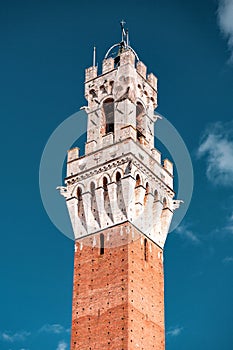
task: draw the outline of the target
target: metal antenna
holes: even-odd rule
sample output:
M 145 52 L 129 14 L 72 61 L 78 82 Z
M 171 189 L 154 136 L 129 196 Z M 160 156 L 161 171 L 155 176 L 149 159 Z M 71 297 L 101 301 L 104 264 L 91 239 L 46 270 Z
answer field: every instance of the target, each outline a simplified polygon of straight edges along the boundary
M 129 44 L 129 32 L 127 28 L 126 33 L 126 45 L 128 48 Z
M 125 39 L 126 33 L 124 28 L 124 24 L 126 24 L 126 23 L 123 19 L 120 23 L 121 27 L 122 41 L 123 43 L 124 41 L 124 37 Z
M 93 52 L 93 66 L 96 66 L 96 48 L 94 45 Z

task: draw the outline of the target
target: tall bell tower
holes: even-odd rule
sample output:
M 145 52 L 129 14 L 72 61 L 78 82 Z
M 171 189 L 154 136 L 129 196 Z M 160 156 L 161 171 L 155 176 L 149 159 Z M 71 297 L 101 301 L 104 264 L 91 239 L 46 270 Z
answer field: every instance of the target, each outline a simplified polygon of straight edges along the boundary
M 165 350 L 163 249 L 174 211 L 179 205 L 179 201 L 174 200 L 173 181 L 173 164 L 167 159 L 161 162 L 161 154 L 154 146 L 154 124 L 157 119 L 154 112 L 157 106 L 157 78 L 153 73 L 147 74 L 147 68 L 139 59 L 136 53 L 128 43 L 128 34 L 122 25 L 122 41 L 110 48 L 103 61 L 101 73 L 97 71 L 94 58 L 92 67 L 86 69 L 85 80 L 85 97 L 88 104 L 85 108 L 87 115 L 87 139 L 84 156 L 79 157 L 79 148 L 68 150 L 66 186 L 60 191 L 65 197 L 75 237 L 74 275 L 73 292 L 71 350 L 142 350 Z

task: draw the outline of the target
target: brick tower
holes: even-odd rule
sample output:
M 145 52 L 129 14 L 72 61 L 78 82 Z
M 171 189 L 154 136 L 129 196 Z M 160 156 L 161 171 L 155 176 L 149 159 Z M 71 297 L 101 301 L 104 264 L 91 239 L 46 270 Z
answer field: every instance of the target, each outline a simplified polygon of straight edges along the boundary
M 85 109 L 87 113 L 87 139 L 84 156 L 80 157 L 78 148 L 68 150 L 66 186 L 61 192 L 65 197 L 75 237 L 74 276 L 73 293 L 71 350 L 141 350 L 165 350 L 163 249 L 173 214 L 174 209 L 179 206 L 179 201 L 174 200 L 172 163 L 167 159 L 161 164 L 161 154 L 154 146 L 154 123 L 157 118 L 154 114 L 154 110 L 157 106 L 157 79 L 152 73 L 148 75 L 146 66 L 139 60 L 137 55 L 128 43 L 128 36 L 122 25 L 122 41 L 110 48 L 103 61 L 102 70 L 98 75 L 96 64 L 86 70 L 85 81 L 85 95 L 88 105 Z M 112 48 L 117 49 L 117 54 L 111 56 Z

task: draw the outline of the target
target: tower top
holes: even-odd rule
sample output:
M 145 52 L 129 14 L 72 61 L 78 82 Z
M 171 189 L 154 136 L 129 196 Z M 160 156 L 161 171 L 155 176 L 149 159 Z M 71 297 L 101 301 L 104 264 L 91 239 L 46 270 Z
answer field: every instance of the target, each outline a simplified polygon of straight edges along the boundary
M 114 58 L 114 53 L 112 53 L 113 58 L 117 61 L 119 57 L 120 54 L 124 51 L 125 51 L 129 50 L 133 52 L 138 62 L 139 60 L 139 58 L 137 54 L 134 50 L 129 44 L 129 33 L 128 29 L 125 29 L 124 26 L 127 23 L 123 20 L 122 19 L 120 23 L 121 29 L 121 42 L 115 44 L 110 47 L 106 54 L 104 58 L 106 59 L 110 56 L 112 51 L 114 48 L 118 48 L 118 50 L 116 55 Z
M 77 148 L 72 149 L 68 152 L 66 186 L 64 191 L 71 220 L 73 227 L 75 239 L 80 239 L 109 228 L 114 229 L 116 225 L 129 222 L 159 246 L 163 248 L 174 211 L 178 202 L 173 200 L 175 194 L 173 190 L 173 164 L 168 160 L 162 161 L 160 152 L 154 146 L 154 124 L 158 117 L 153 113 L 157 106 L 157 78 L 153 73 L 147 74 L 147 67 L 139 59 L 135 65 L 136 54 L 129 44 L 128 33 L 124 27 L 125 21 L 121 21 L 121 42 L 113 45 L 108 51 L 102 63 L 102 71 L 98 74 L 95 56 L 95 47 L 93 54 L 93 65 L 85 70 L 85 97 L 88 105 L 84 107 L 87 114 L 87 140 L 85 146 L 85 156 L 80 156 Z M 109 56 L 112 49 L 117 47 L 118 54 Z

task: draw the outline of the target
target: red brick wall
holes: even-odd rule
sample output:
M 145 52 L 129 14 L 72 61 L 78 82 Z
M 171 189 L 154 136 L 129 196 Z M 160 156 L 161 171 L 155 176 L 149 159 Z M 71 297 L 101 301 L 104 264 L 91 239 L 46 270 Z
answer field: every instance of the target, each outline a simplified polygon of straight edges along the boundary
M 99 234 L 95 235 L 97 244 L 93 249 L 92 244 L 93 236 L 76 242 L 77 250 L 75 254 L 74 267 L 73 304 L 72 319 L 71 350 L 103 350 L 107 349 L 118 350 L 138 349 L 151 350 L 164 350 L 164 315 L 163 266 L 161 258 L 161 249 L 148 240 L 147 261 L 145 261 L 144 248 L 144 237 L 128 223 L 111 230 L 104 230 L 105 240 L 105 247 L 104 254 L 100 256 L 99 239 Z M 132 230 L 135 234 L 132 242 Z M 120 235 L 121 226 L 123 230 Z

